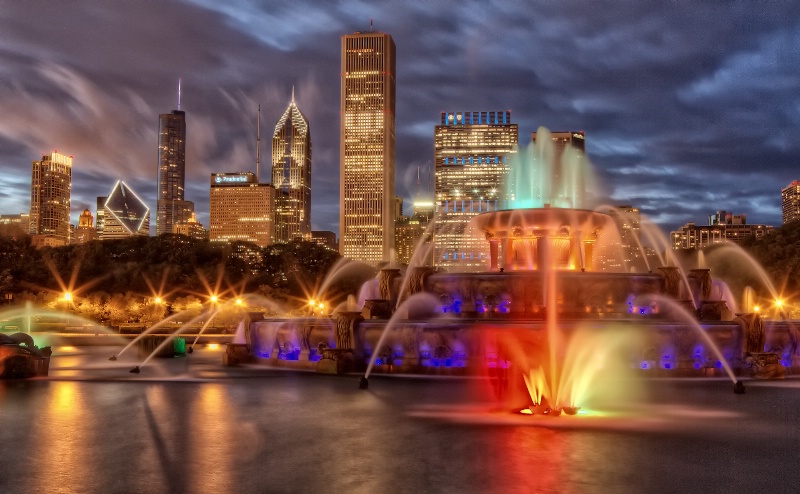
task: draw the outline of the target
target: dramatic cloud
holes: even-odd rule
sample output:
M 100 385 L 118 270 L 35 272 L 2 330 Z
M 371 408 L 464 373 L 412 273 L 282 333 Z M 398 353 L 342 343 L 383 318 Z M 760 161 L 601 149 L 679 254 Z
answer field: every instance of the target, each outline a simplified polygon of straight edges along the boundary
M 196 0 L 191 2 L 6 2 L 0 10 L 0 195 L 3 214 L 28 210 L 30 162 L 53 148 L 75 156 L 73 218 L 108 192 L 118 177 L 128 182 L 153 208 L 156 188 L 156 138 L 158 114 L 176 109 L 178 77 L 183 78 L 182 107 L 188 114 L 187 199 L 194 201 L 202 222 L 207 223 L 210 172 L 255 170 L 256 108 L 262 106 L 262 179 L 269 176 L 269 138 L 295 87 L 296 101 L 310 121 L 313 142 L 312 227 L 338 231 L 340 35 L 373 27 L 392 34 L 397 46 L 397 193 L 409 199 L 427 191 L 433 155 L 433 130 L 442 111 L 511 110 L 523 144 L 540 125 L 556 130 L 585 130 L 588 152 L 611 204 L 633 204 L 668 229 L 690 221 L 701 222 L 718 208 L 748 215 L 748 221 L 780 225 L 780 188 L 800 177 L 797 160 L 800 149 L 800 8 L 789 2 L 595 2 L 494 2 L 418 1 L 377 4 L 352 0 L 325 3 Z

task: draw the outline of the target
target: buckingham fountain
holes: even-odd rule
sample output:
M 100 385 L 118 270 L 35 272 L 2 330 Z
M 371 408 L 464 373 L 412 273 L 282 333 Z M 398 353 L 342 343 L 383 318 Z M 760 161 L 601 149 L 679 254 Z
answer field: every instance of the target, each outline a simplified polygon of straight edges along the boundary
M 472 219 L 470 229 L 485 239 L 486 269 L 481 272 L 441 272 L 430 266 L 413 264 L 404 270 L 390 267 L 381 270 L 375 279 L 365 285 L 358 300 L 341 305 L 331 316 L 264 320 L 254 314 L 246 326 L 244 339 L 229 349 L 229 363 L 260 360 L 279 366 L 312 369 L 326 373 L 363 372 L 362 387 L 366 387 L 370 373 L 394 373 L 476 375 L 489 377 L 499 395 L 511 396 L 507 389 L 523 388 L 530 394 L 531 411 L 575 411 L 581 404 L 582 395 L 594 388 L 598 370 L 621 366 L 628 372 L 659 376 L 728 376 L 737 392 L 745 392 L 739 376 L 781 377 L 800 361 L 791 324 L 767 332 L 762 318 L 755 312 L 740 313 L 725 284 L 712 278 L 709 268 L 683 269 L 661 236 L 665 253 L 656 271 L 633 272 L 623 265 L 612 271 L 601 260 L 619 252 L 620 234 L 612 213 L 583 208 L 583 190 L 586 174 L 585 157 L 568 149 L 559 163 L 552 159 L 554 151 L 549 139 L 542 139 L 512 159 L 506 187 L 510 208 L 482 213 Z

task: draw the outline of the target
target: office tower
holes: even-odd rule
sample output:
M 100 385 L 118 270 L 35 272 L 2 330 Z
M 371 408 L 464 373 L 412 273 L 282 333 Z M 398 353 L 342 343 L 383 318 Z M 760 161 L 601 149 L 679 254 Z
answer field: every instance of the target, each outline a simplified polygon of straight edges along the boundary
M 509 162 L 518 145 L 518 125 L 511 123 L 510 111 L 491 111 L 487 112 L 470 112 L 442 113 L 440 125 L 435 126 L 434 136 L 435 198 L 437 216 L 434 233 L 434 262 L 437 267 L 450 270 L 483 270 L 489 266 L 487 241 L 477 232 L 472 232 L 468 227 L 469 221 L 478 214 L 504 208 L 506 199 L 503 194 L 504 181 L 509 169 Z
M 189 219 L 194 211 L 194 203 L 184 200 L 185 174 L 186 128 L 185 111 L 175 110 L 170 113 L 159 115 L 158 191 L 157 204 L 156 234 L 173 233 L 175 224 Z
M 640 247 L 641 216 L 639 208 L 629 205 L 621 205 L 605 211 L 611 218 L 615 225 L 615 229 L 607 233 L 605 241 L 595 247 L 594 257 L 596 270 L 603 271 L 628 271 L 633 270 L 640 271 L 647 267 L 642 255 L 651 249 Z
M 209 239 L 213 242 L 227 242 L 242 241 L 251 242 L 263 248 L 274 242 L 275 234 L 275 188 L 270 184 L 258 183 L 256 175 L 250 172 L 239 173 L 211 173 L 210 192 L 210 216 Z
M 553 207 L 584 208 L 586 158 L 585 157 L 585 133 L 581 131 L 561 131 L 551 132 L 540 129 L 540 132 L 532 132 L 531 141 L 537 143 L 538 134 L 543 132 L 553 145 L 549 146 L 538 146 L 542 149 L 546 149 L 545 157 L 549 171 L 548 175 L 552 176 L 552 183 L 542 185 L 552 187 L 543 196 L 551 198 Z
M 28 234 L 30 227 L 30 217 L 29 213 L 20 213 L 18 214 L 0 214 L 0 225 L 5 225 L 11 227 L 8 231 L 13 231 L 15 236 L 21 233 Z
M 202 224 L 198 222 L 195 213 L 193 213 L 189 220 L 182 222 L 176 223 L 174 229 L 174 234 L 183 235 L 198 240 L 209 240 L 209 232 L 204 228 Z
M 429 254 L 426 259 L 421 259 L 419 255 L 414 259 L 417 249 L 430 242 L 431 237 L 431 233 L 429 229 L 429 224 L 433 217 L 433 203 L 429 201 L 418 201 L 413 204 L 413 212 L 411 217 L 402 215 L 397 222 L 395 230 L 396 240 L 396 261 L 399 263 L 410 264 L 413 258 L 415 265 L 429 265 Z M 421 238 L 426 237 L 424 241 Z
M 150 222 L 150 209 L 126 183 L 118 179 L 104 203 L 104 224 L 102 240 L 109 240 L 120 239 L 135 236 L 149 236 Z
M 89 209 L 85 209 L 80 216 L 78 226 L 75 231 L 74 242 L 76 244 L 82 244 L 97 239 L 97 232 L 94 225 L 94 218 Z
M 341 56 L 340 195 L 340 252 L 343 256 L 373 265 L 390 260 L 394 245 L 395 153 L 395 45 L 390 35 L 377 32 L 358 32 L 343 36 Z
M 782 222 L 785 224 L 795 221 L 800 220 L 800 181 L 794 181 L 781 190 L 782 202 Z
M 318 230 L 313 230 L 311 233 L 311 241 L 316 243 L 329 249 L 333 251 L 338 252 L 338 244 L 335 232 Z
M 275 242 L 285 242 L 297 239 L 310 240 L 311 236 L 310 214 L 311 210 L 311 137 L 308 121 L 296 105 L 293 90 L 290 104 L 276 125 L 272 140 L 272 182 L 276 192 L 275 207 Z
M 70 240 L 70 218 L 72 166 L 73 158 L 59 153 L 56 149 L 53 153 L 43 155 L 41 160 L 32 161 L 31 198 L 31 205 L 29 221 L 29 234 L 36 236 L 48 237 L 46 245 L 67 245 Z
M 95 226 L 97 233 L 97 238 L 102 239 L 103 232 L 104 228 L 104 209 L 107 196 L 97 196 L 96 201 Z

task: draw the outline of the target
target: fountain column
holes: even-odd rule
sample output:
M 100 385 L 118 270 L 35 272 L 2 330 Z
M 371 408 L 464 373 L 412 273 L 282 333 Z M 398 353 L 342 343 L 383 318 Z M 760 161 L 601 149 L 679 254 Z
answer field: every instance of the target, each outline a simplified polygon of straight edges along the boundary
M 687 277 L 692 285 L 693 296 L 696 304 L 699 307 L 702 302 L 710 300 L 712 288 L 712 281 L 710 273 L 710 269 L 704 268 L 700 268 L 696 269 L 690 269 Z
M 485 234 L 485 239 L 489 242 L 490 258 L 490 271 L 497 271 L 499 268 L 498 260 L 499 248 L 499 241 L 493 233 L 487 232 Z
M 344 311 L 338 313 L 334 328 L 335 334 L 335 348 L 322 348 L 322 358 L 317 365 L 317 372 L 341 374 L 353 370 L 356 362 L 363 362 L 363 344 L 359 345 L 354 344 L 357 338 L 355 333 L 358 322 L 363 320 L 360 312 Z
M 390 304 L 393 308 L 397 301 L 397 292 L 394 281 L 400 276 L 400 269 L 386 268 L 379 271 L 379 292 L 381 296 L 381 299 L 389 301 Z
M 406 292 L 406 298 L 415 294 L 425 291 L 425 283 L 428 277 L 434 272 L 433 268 L 426 266 L 419 266 L 410 268 L 407 291 Z
M 672 266 L 662 266 L 657 268 L 661 272 L 664 279 L 663 289 L 665 295 L 675 300 L 679 300 L 680 292 L 681 275 L 678 267 Z

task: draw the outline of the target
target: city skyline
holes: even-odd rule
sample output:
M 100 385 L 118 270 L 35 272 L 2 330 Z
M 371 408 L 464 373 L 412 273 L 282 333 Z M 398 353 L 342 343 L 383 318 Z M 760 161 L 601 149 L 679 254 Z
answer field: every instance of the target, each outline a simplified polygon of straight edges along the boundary
M 155 211 L 157 116 L 177 107 L 177 79 L 183 78 L 182 110 L 187 112 L 186 200 L 194 201 L 201 223 L 208 224 L 208 174 L 255 169 L 255 110 L 260 103 L 267 122 L 279 118 L 295 84 L 299 103 L 315 130 L 312 229 L 338 231 L 339 38 L 368 28 L 373 17 L 375 30 L 392 35 L 397 47 L 397 193 L 409 200 L 415 197 L 417 168 L 432 169 L 434 127 L 444 109 L 511 110 L 522 136 L 543 126 L 552 130 L 581 129 L 587 133 L 587 155 L 606 184 L 609 204 L 632 204 L 668 231 L 722 208 L 747 214 L 749 222 L 781 224 L 780 190 L 798 178 L 798 143 L 791 138 L 800 130 L 798 83 L 794 70 L 800 60 L 800 39 L 796 34 L 800 9 L 788 3 L 754 11 L 748 4 L 712 5 L 611 4 L 601 11 L 542 4 L 499 3 L 371 5 L 355 2 L 320 7 L 301 4 L 218 6 L 209 1 L 149 5 L 147 9 L 78 2 L 68 9 L 37 2 L 9 3 L 0 14 L 0 29 L 4 31 L 0 100 L 5 110 L 0 125 L 0 191 L 4 214 L 28 211 L 29 173 L 23 171 L 33 159 L 59 148 L 74 156 L 71 222 L 122 176 Z M 41 36 L 37 24 L 58 25 L 57 35 Z

